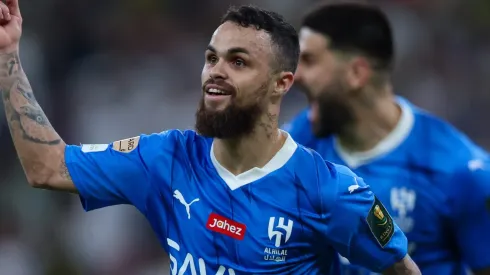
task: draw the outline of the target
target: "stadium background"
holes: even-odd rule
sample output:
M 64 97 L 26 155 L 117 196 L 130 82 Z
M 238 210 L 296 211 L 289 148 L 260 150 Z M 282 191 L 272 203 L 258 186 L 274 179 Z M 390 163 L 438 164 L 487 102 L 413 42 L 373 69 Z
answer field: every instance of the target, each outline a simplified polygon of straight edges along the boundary
M 205 47 L 222 14 L 230 4 L 241 4 L 245 1 L 199 0 L 100 0 L 78 1 L 54 0 L 20 0 L 25 20 L 21 57 L 38 99 L 57 130 L 68 143 L 104 143 L 142 133 L 158 132 L 168 128 L 189 128 L 193 126 L 194 112 L 200 93 L 200 75 Z M 168 260 L 147 223 L 132 207 L 115 207 L 84 214 L 75 196 L 32 189 L 28 187 L 13 148 L 2 110 L 0 110 L 0 275 L 134 275 L 168 274 Z M 490 149 L 490 133 L 489 129 L 490 104 L 490 2 L 485 0 L 406 0 L 379 2 L 388 12 L 396 33 L 397 67 L 394 79 L 397 93 L 449 120 L 486 148 Z M 263 0 L 254 2 L 280 12 L 297 25 L 303 9 L 315 1 L 281 0 Z M 294 89 L 288 96 L 283 107 L 283 121 L 305 106 L 304 97 Z

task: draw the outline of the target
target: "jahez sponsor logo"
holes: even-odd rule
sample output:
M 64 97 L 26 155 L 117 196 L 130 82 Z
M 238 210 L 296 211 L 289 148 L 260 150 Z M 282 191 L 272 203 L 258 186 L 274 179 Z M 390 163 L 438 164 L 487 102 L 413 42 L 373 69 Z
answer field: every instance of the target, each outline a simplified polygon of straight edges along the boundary
M 211 213 L 206 224 L 206 228 L 212 231 L 220 233 L 228 236 L 235 239 L 243 240 L 246 231 L 246 227 L 245 225 L 224 217 L 219 215 L 215 213 Z

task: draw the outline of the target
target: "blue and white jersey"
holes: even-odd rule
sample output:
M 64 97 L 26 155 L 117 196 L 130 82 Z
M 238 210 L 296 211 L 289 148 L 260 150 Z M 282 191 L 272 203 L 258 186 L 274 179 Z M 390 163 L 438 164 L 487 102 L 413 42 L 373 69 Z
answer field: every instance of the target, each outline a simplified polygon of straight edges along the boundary
M 121 204 L 132 204 L 147 218 L 164 248 L 170 254 L 171 274 L 336 274 L 340 272 L 338 252 L 352 262 L 372 270 L 381 271 L 403 258 L 407 252 L 407 240 L 379 200 L 374 195 L 364 181 L 345 167 L 326 162 L 315 152 L 300 146 L 289 136 L 281 150 L 262 168 L 254 168 L 239 175 L 232 174 L 217 161 L 213 153 L 213 139 L 203 137 L 192 131 L 171 130 L 157 134 L 143 135 L 105 145 L 68 146 L 65 155 L 68 168 L 86 210 Z

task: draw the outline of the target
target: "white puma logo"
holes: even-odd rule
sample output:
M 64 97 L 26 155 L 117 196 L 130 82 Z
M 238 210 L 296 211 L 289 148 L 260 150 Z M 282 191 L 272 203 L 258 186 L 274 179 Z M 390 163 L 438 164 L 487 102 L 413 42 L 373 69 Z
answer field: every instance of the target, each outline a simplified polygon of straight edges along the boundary
M 360 187 L 357 182 L 357 180 L 355 177 L 354 179 L 356 183 L 355 184 L 348 187 L 349 194 L 350 193 L 352 193 L 359 188 L 360 188 Z
M 359 188 L 360 188 L 360 186 L 356 184 L 357 185 L 352 185 L 348 187 L 349 194 L 350 193 L 352 193 Z
M 182 194 L 179 190 L 175 190 L 173 196 L 174 197 L 178 199 L 180 203 L 184 205 L 189 219 L 191 218 L 190 211 L 190 207 L 194 202 L 198 202 L 199 200 L 199 198 L 197 198 L 193 200 L 189 203 L 186 202 Z

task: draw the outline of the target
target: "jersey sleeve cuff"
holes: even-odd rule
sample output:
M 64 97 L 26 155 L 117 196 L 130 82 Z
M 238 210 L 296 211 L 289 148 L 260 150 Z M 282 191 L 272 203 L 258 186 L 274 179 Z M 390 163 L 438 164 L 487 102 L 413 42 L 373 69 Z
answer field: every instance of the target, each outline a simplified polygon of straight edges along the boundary
M 84 187 L 85 187 L 78 172 L 75 161 L 73 161 L 76 157 L 77 150 L 80 151 L 80 147 L 71 145 L 67 145 L 65 151 L 65 162 L 71 178 L 77 190 L 82 206 L 85 211 L 89 211 L 103 207 L 99 206 L 95 203 L 91 203 L 87 198 L 87 193 Z

